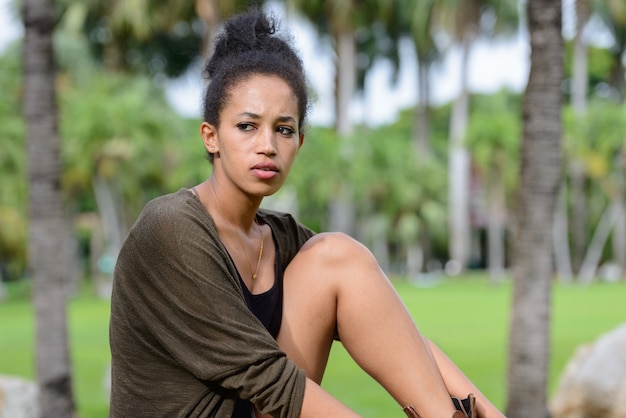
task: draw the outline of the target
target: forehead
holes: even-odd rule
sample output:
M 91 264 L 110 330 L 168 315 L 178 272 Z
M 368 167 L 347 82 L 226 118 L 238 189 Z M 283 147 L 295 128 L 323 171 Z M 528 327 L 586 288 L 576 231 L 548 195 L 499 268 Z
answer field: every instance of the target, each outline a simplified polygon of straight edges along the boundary
M 232 110 L 240 110 L 251 112 L 269 111 L 271 110 L 283 112 L 292 117 L 298 114 L 298 103 L 297 98 L 292 89 L 286 81 L 277 76 L 271 75 L 255 74 L 240 81 L 234 85 L 231 89 L 225 111 Z

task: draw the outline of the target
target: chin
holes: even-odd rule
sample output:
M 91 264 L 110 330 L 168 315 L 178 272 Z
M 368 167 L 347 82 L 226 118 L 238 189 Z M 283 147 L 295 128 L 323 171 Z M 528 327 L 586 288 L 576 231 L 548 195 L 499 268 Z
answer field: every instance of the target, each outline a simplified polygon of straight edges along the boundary
M 272 189 L 262 193 L 263 198 L 264 197 L 268 197 L 272 196 L 277 193 L 279 189 Z
M 267 197 L 271 196 L 275 194 L 281 189 L 283 184 L 282 183 L 279 185 L 274 185 L 270 184 L 265 187 L 264 190 L 261 190 L 260 193 L 263 197 Z

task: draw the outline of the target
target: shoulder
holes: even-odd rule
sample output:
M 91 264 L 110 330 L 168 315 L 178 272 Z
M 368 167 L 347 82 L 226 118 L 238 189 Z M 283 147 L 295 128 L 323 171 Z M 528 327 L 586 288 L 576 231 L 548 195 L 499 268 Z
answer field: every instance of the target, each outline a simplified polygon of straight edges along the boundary
M 146 204 L 130 231 L 129 236 L 139 240 L 164 239 L 170 240 L 181 234 L 186 234 L 193 231 L 210 229 L 212 223 L 207 221 L 208 215 L 199 201 L 186 189 L 181 190 L 154 198 Z
M 148 223 L 158 222 L 163 227 L 170 223 L 183 221 L 186 219 L 207 217 L 203 211 L 201 203 L 186 189 L 181 189 L 177 191 L 153 199 L 146 204 L 136 222 L 136 226 Z
M 186 189 L 180 189 L 178 191 L 157 197 L 149 201 L 145 206 L 140 216 L 166 216 L 171 213 L 175 213 L 186 208 L 192 208 L 194 200 L 198 200 Z
M 201 258 L 198 252 L 204 252 L 201 257 L 221 256 L 219 236 L 207 212 L 197 198 L 185 189 L 155 198 L 147 203 L 126 237 L 119 258 L 135 261 L 139 258 L 151 259 L 150 264 L 155 265 L 166 261 L 171 264 L 176 260 L 184 264 L 188 262 L 189 257 Z

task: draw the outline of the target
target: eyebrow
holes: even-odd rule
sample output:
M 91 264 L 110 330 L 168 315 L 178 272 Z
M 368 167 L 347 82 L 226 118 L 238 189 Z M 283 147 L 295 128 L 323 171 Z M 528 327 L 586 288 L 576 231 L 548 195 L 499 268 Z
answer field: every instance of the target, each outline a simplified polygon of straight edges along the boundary
M 250 112 L 243 112 L 237 115 L 237 116 L 250 118 L 256 120 L 261 119 L 261 116 L 257 114 Z M 290 116 L 282 116 L 278 117 L 278 122 L 288 122 L 297 123 L 296 119 Z

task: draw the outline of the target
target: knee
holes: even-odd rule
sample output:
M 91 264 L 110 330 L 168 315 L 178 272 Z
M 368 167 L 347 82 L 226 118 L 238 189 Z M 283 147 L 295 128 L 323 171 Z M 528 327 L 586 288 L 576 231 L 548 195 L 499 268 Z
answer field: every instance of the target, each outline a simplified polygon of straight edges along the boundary
M 303 247 L 301 251 L 311 256 L 318 258 L 325 263 L 339 263 L 343 264 L 357 261 L 361 263 L 366 262 L 375 262 L 374 258 L 370 251 L 364 245 L 348 235 L 338 232 L 328 232 L 318 234 L 311 238 Z

